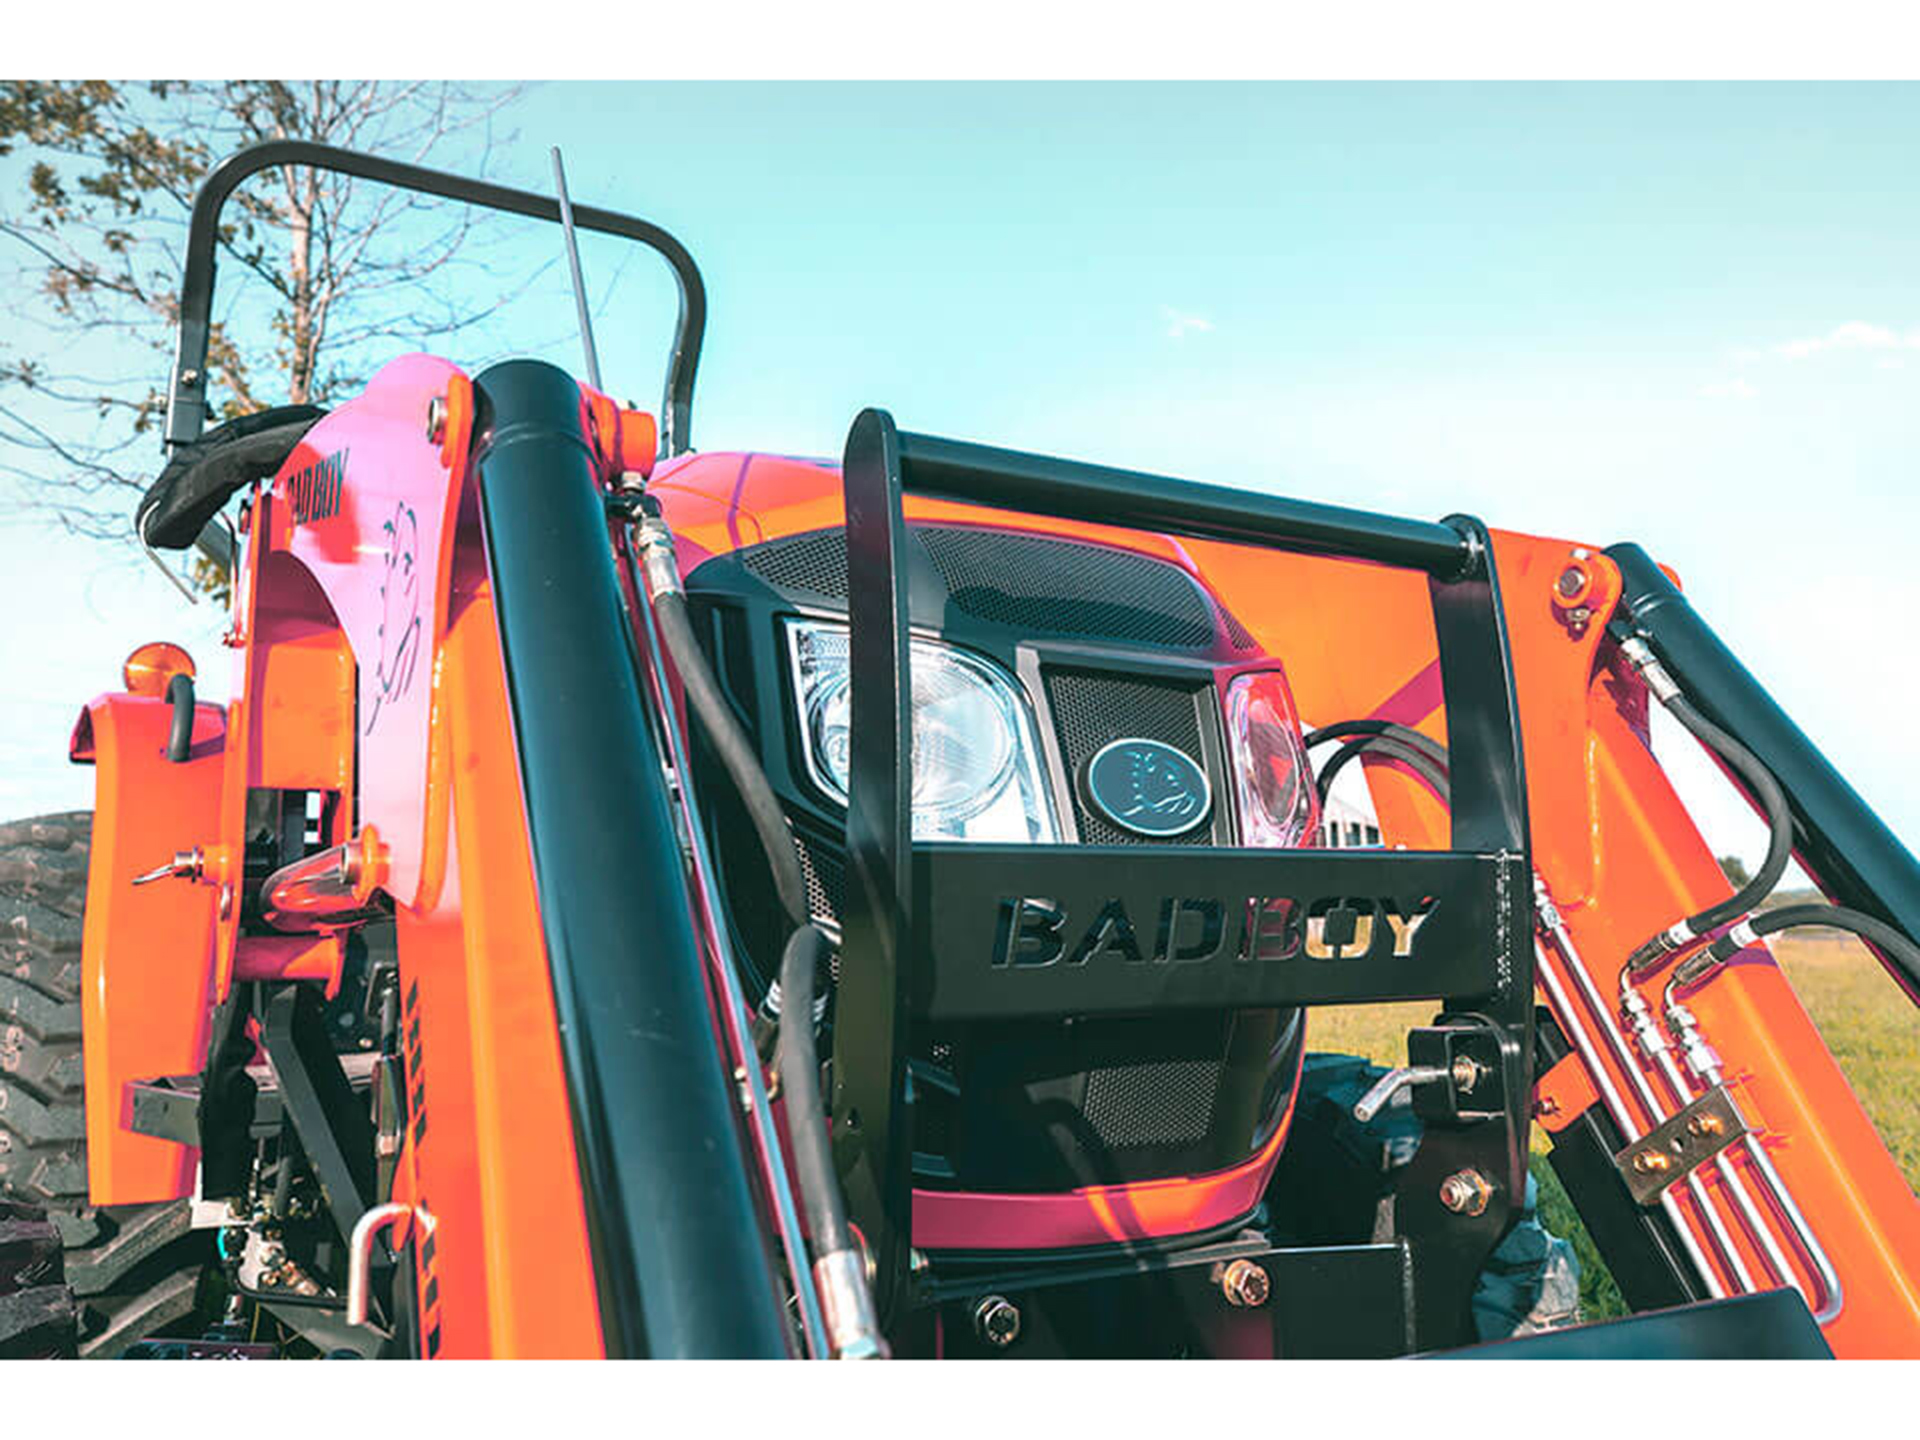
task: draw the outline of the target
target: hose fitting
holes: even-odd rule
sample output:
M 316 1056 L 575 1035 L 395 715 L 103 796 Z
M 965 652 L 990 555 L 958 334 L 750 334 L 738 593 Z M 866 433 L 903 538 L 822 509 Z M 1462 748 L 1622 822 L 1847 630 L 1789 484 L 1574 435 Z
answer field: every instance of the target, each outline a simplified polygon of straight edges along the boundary
M 662 516 L 656 513 L 644 515 L 638 526 L 637 551 L 650 599 L 657 600 L 664 595 L 684 593 L 675 551 L 673 534 Z
M 1637 991 L 1627 990 L 1622 997 L 1622 1010 L 1637 1045 L 1647 1060 L 1654 1061 L 1663 1052 L 1671 1048 L 1668 1039 L 1662 1034 L 1649 1005 Z
M 1656 699 L 1664 706 L 1681 694 L 1681 688 L 1657 658 L 1644 640 L 1636 635 L 1627 637 L 1619 642 L 1620 653 L 1635 669 Z

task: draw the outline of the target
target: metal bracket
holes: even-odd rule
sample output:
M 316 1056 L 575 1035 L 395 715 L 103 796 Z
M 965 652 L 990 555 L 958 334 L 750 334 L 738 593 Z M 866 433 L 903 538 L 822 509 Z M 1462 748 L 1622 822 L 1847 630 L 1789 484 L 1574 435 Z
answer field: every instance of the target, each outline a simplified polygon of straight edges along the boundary
M 285 1110 L 311 1163 L 329 1211 L 344 1238 L 350 1235 L 369 1204 L 375 1180 L 374 1129 L 363 1098 L 356 1095 L 338 1057 L 334 1054 L 322 1018 L 323 1002 L 315 989 L 299 984 L 283 987 L 268 1000 L 262 1038 Z
M 1414 1111 L 1424 1120 L 1452 1123 L 1504 1117 L 1507 1103 L 1506 1064 L 1499 1033 L 1488 1025 L 1447 1025 L 1410 1029 L 1406 1040 L 1411 1068 L 1445 1083 L 1414 1084 Z
M 1725 1086 L 1715 1086 L 1642 1138 L 1615 1154 L 1614 1162 L 1635 1201 L 1642 1206 L 1653 1207 L 1672 1184 L 1686 1177 L 1748 1133 L 1749 1128 Z

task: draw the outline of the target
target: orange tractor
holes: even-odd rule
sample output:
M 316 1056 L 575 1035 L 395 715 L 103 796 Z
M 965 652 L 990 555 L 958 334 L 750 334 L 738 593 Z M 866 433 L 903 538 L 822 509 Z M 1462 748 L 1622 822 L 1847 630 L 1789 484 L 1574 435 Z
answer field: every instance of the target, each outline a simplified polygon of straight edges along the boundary
M 1395 1356 L 1482 1348 L 1493 1355 L 1920 1355 L 1920 1206 L 1767 948 L 1769 933 L 1812 924 L 1861 936 L 1909 995 L 1920 995 L 1920 868 L 1642 552 L 1341 508 L 907 433 L 877 408 L 855 418 L 840 461 L 692 451 L 688 424 L 706 300 L 688 252 L 643 220 L 347 152 L 291 141 L 242 151 L 210 176 L 193 214 L 168 425 L 169 463 L 136 515 L 149 547 L 211 546 L 231 560 L 233 681 L 221 699 L 177 646 L 144 645 L 76 723 L 71 759 L 97 768 L 97 808 L 0 829 L 0 883 L 12 912 L 0 987 L 0 1347 L 26 1354 L 449 1356 Z M 216 235 L 225 196 L 252 172 L 310 165 L 634 240 L 668 260 L 682 299 L 658 420 L 545 363 L 396 358 L 351 402 L 203 425 Z M 1771 827 L 1767 863 L 1737 890 L 1726 880 L 1651 751 L 1651 707 L 1663 707 L 1717 758 Z M 1535 1129 L 1632 1314 L 1573 1324 L 1562 1247 L 1534 1216 L 1528 1158 Z M 1431 1000 L 1395 1070 L 1310 1049 L 1324 1006 Z M 1326 788 L 1358 760 L 1378 843 L 1322 844 Z M 1761 908 L 1794 855 L 1833 903 Z

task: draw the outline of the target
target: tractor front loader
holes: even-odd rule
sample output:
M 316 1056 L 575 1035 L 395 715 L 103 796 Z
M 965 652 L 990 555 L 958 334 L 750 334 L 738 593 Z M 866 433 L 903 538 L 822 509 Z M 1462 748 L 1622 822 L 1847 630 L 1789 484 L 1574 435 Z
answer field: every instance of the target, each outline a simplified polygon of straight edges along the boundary
M 1078 1357 L 1920 1355 L 1920 1206 L 1766 945 L 1783 927 L 1815 924 L 1861 936 L 1911 997 L 1920 993 L 1920 868 L 1641 551 L 1354 510 L 919 435 L 863 410 L 838 461 L 692 451 L 689 427 L 706 296 L 686 249 L 646 221 L 312 144 L 280 141 L 239 153 L 211 174 L 192 216 L 163 472 L 135 517 L 144 544 L 230 555 L 232 682 L 221 701 L 177 646 L 144 645 L 75 726 L 71 758 L 97 768 L 95 811 L 0 829 L 0 879 L 15 917 L 0 978 L 0 1255 L 32 1258 L 0 1276 L 0 1346 L 140 1355 Z M 205 370 L 220 206 L 247 175 L 297 164 L 630 238 L 668 260 L 682 298 L 658 420 L 547 364 L 399 356 L 332 412 L 290 406 L 208 428 Z M 1649 710 L 1663 707 L 1715 756 L 1771 826 L 1761 873 L 1731 887 L 1651 752 Z M 1535 1131 L 1633 1314 L 1579 1325 L 1534 1212 L 1528 1156 Z M 1395 1070 L 1310 1048 L 1325 1007 L 1430 1001 Z M 1333 774 L 1359 762 L 1378 833 L 1323 820 Z M 1794 855 L 1834 903 L 1760 909 Z

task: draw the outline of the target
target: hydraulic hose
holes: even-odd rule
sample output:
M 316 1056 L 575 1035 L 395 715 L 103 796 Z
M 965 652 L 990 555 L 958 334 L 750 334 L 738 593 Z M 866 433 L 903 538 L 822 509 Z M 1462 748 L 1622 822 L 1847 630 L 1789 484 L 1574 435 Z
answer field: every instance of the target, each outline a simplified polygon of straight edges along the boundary
M 1793 847 L 1792 816 L 1784 793 L 1768 769 L 1739 741 L 1701 714 L 1686 698 L 1640 642 L 1628 641 L 1621 647 L 1674 718 L 1740 777 L 1760 806 L 1770 826 L 1767 854 L 1758 872 L 1730 896 L 1686 918 L 1642 943 L 1629 957 L 1623 979 L 1641 977 L 1675 951 L 1689 947 L 1712 930 L 1753 911 L 1774 889 L 1790 861 Z
M 659 630 L 687 696 L 748 813 L 767 858 L 779 901 L 793 930 L 809 922 L 804 879 L 793 840 L 781 808 L 750 741 L 722 693 L 693 632 L 684 595 L 675 589 L 654 594 L 654 608 Z
M 793 1156 L 815 1252 L 822 1255 L 849 1247 L 850 1237 L 844 1204 L 833 1163 L 819 1081 L 819 1067 L 811 1018 L 817 971 L 826 960 L 830 944 L 821 930 L 811 923 L 796 928 L 784 948 L 779 976 L 785 1004 L 776 1051 L 776 1065 L 789 1114 Z
M 1449 755 L 1445 746 L 1415 728 L 1389 721 L 1374 719 L 1359 719 L 1334 723 L 1308 733 L 1304 738 L 1305 748 L 1312 749 L 1325 742 L 1353 737 L 1384 737 L 1402 742 L 1423 753 L 1435 764 L 1444 769 L 1449 764 Z
M 687 695 L 750 816 L 772 872 L 778 897 L 792 928 L 782 954 L 776 1003 L 771 992 L 756 1023 L 756 1039 L 764 1045 L 773 1013 L 780 1014 L 774 1047 L 776 1069 L 783 1089 L 793 1160 L 815 1258 L 812 1268 L 833 1352 L 842 1358 L 884 1358 L 889 1352 L 876 1317 L 862 1248 L 855 1246 L 832 1156 L 813 1028 L 816 975 L 827 959 L 831 942 L 810 920 L 798 854 L 780 806 L 750 740 L 730 708 L 693 633 L 675 559 L 671 532 L 649 499 L 638 529 L 638 557 L 659 634 Z
M 1821 904 L 1800 904 L 1781 907 L 1761 913 L 1735 926 L 1676 968 L 1670 991 L 1695 984 L 1742 948 L 1767 935 L 1794 927 L 1821 927 L 1845 930 L 1884 950 L 1908 967 L 1920 968 L 1920 947 L 1897 929 L 1873 916 L 1847 908 Z
M 1427 752 L 1393 736 L 1382 735 L 1355 740 L 1344 746 L 1321 770 L 1315 782 L 1322 801 L 1326 799 L 1334 777 L 1342 767 L 1364 753 L 1373 753 L 1399 760 L 1419 775 L 1444 802 L 1450 802 L 1450 786 L 1448 778 Z

